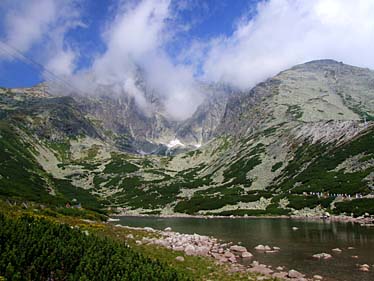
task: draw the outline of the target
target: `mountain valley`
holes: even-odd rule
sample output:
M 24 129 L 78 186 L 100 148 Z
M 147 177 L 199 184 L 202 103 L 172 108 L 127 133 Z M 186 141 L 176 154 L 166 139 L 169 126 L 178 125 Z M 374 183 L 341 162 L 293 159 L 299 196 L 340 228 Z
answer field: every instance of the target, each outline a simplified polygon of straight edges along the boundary
M 85 208 L 94 209 L 108 208 L 125 214 L 196 215 L 323 215 L 326 211 L 338 214 L 343 213 L 359 216 L 369 213 L 374 214 L 374 200 L 371 195 L 374 188 L 374 71 L 347 65 L 331 60 L 321 60 L 305 63 L 284 71 L 246 91 L 241 91 L 222 85 L 202 85 L 207 97 L 191 117 L 182 121 L 170 119 L 154 95 L 147 96 L 153 109 L 148 112 L 141 111 L 131 96 L 112 98 L 101 96 L 55 96 L 44 83 L 31 88 L 10 89 L 0 88 L 0 195 L 7 198 L 59 205 L 75 199 Z

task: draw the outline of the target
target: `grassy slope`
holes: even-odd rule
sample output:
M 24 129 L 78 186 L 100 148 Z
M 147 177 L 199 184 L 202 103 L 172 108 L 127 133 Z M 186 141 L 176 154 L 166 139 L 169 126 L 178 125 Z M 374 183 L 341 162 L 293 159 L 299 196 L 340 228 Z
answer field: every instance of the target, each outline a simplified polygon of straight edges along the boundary
M 252 273 L 232 273 L 227 265 L 221 265 L 216 263 L 213 259 L 209 258 L 193 256 L 187 256 L 183 253 L 170 250 L 159 246 L 151 245 L 139 245 L 134 241 L 140 240 L 144 237 L 150 237 L 157 234 L 146 232 L 147 231 L 116 227 L 113 225 L 96 221 L 84 221 L 81 216 L 73 216 L 57 213 L 53 210 L 46 208 L 40 209 L 36 203 L 32 208 L 26 209 L 16 206 L 10 206 L 0 199 L 0 215 L 3 214 L 7 217 L 15 219 L 25 215 L 45 219 L 53 223 L 63 224 L 67 224 L 82 231 L 88 231 L 90 237 L 92 235 L 100 239 L 106 237 L 111 241 L 128 244 L 133 251 L 138 253 L 146 259 L 150 259 L 153 262 L 160 263 L 177 272 L 179 275 L 192 280 L 225 280 L 230 281 L 239 280 L 257 280 L 256 274 Z M 178 256 L 184 256 L 185 262 L 179 262 L 174 259 Z M 260 280 L 276 281 L 276 279 L 270 278 L 263 278 L 262 276 Z M 134 239 L 127 238 L 129 234 L 133 235 Z M 1 275 L 5 273 L 0 273 L 0 281 Z M 90 279 L 93 280 L 100 280 L 98 279 Z

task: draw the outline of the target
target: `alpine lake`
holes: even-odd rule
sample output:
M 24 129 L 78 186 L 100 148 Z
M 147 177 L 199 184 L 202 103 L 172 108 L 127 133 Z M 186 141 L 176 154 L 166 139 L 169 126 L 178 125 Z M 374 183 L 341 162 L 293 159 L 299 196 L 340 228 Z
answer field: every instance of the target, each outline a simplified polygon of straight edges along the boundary
M 348 222 L 338 222 L 327 220 L 306 220 L 282 218 L 191 218 L 172 217 L 168 218 L 159 217 L 121 216 L 116 224 L 134 227 L 150 227 L 161 230 L 171 226 L 173 231 L 189 234 L 196 234 L 212 236 L 226 242 L 231 242 L 244 246 L 254 255 L 253 259 L 273 267 L 283 266 L 287 270 L 294 269 L 303 273 L 310 277 L 317 274 L 323 276 L 326 281 L 374 281 L 374 269 L 369 272 L 362 272 L 358 270 L 358 264 L 368 264 L 372 269 L 374 264 L 374 227 L 362 226 L 356 223 Z M 258 244 L 281 247 L 280 251 L 276 253 L 269 253 L 259 252 L 254 249 Z M 324 260 L 318 260 L 311 256 L 319 253 L 328 253 L 332 255 L 332 259 Z M 334 248 L 342 249 L 342 253 L 333 253 Z

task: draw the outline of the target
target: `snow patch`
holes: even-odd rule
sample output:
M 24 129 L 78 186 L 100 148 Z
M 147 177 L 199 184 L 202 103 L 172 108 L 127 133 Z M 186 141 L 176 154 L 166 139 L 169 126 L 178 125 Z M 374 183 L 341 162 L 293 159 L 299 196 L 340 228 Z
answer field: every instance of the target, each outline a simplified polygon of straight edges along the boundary
M 171 140 L 166 146 L 169 148 L 172 148 L 177 146 L 181 146 L 183 147 L 185 146 L 182 142 L 181 143 L 179 139 L 173 139 L 175 140 Z

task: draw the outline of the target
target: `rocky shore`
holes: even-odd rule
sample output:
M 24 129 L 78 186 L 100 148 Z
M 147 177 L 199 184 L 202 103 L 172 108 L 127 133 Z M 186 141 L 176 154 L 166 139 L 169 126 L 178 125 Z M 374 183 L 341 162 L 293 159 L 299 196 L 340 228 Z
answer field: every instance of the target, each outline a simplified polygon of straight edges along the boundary
M 271 219 L 284 219 L 305 220 L 318 221 L 322 220 L 327 221 L 349 223 L 357 223 L 363 226 L 374 226 L 374 219 L 369 217 L 356 217 L 340 215 L 334 215 L 327 217 L 322 218 L 321 216 L 301 216 L 297 215 L 285 216 L 232 216 L 234 215 L 229 216 L 195 215 L 181 214 L 159 215 L 137 214 L 131 214 L 124 212 L 113 214 L 113 217 L 127 216 L 128 217 L 144 217 L 167 218 L 188 218 L 211 219 L 252 219 L 256 218 Z
M 265 277 L 269 277 L 278 278 L 282 280 L 301 281 L 308 281 L 323 280 L 322 276 L 316 275 L 311 278 L 306 278 L 305 275 L 293 269 L 287 270 L 283 267 L 272 268 L 272 266 L 262 264 L 255 260 L 254 254 L 246 248 L 240 245 L 235 245 L 232 243 L 224 243 L 213 237 L 195 234 L 183 234 L 173 231 L 169 227 L 164 229 L 164 231 L 156 230 L 148 227 L 142 228 L 128 227 L 120 225 L 115 225 L 118 227 L 147 231 L 153 234 L 157 234 L 157 238 L 153 237 L 144 237 L 140 240 L 135 241 L 136 244 L 141 245 L 152 244 L 167 248 L 171 250 L 181 252 L 181 255 L 176 257 L 177 262 L 184 262 L 184 255 L 190 256 L 200 256 L 209 257 L 215 259 L 217 263 L 229 265 L 231 272 L 249 272 L 261 274 Z M 257 252 L 274 253 L 281 251 L 280 247 L 265 245 L 258 245 L 253 250 Z M 126 238 L 135 239 L 131 234 Z M 259 277 L 259 281 L 263 277 Z

